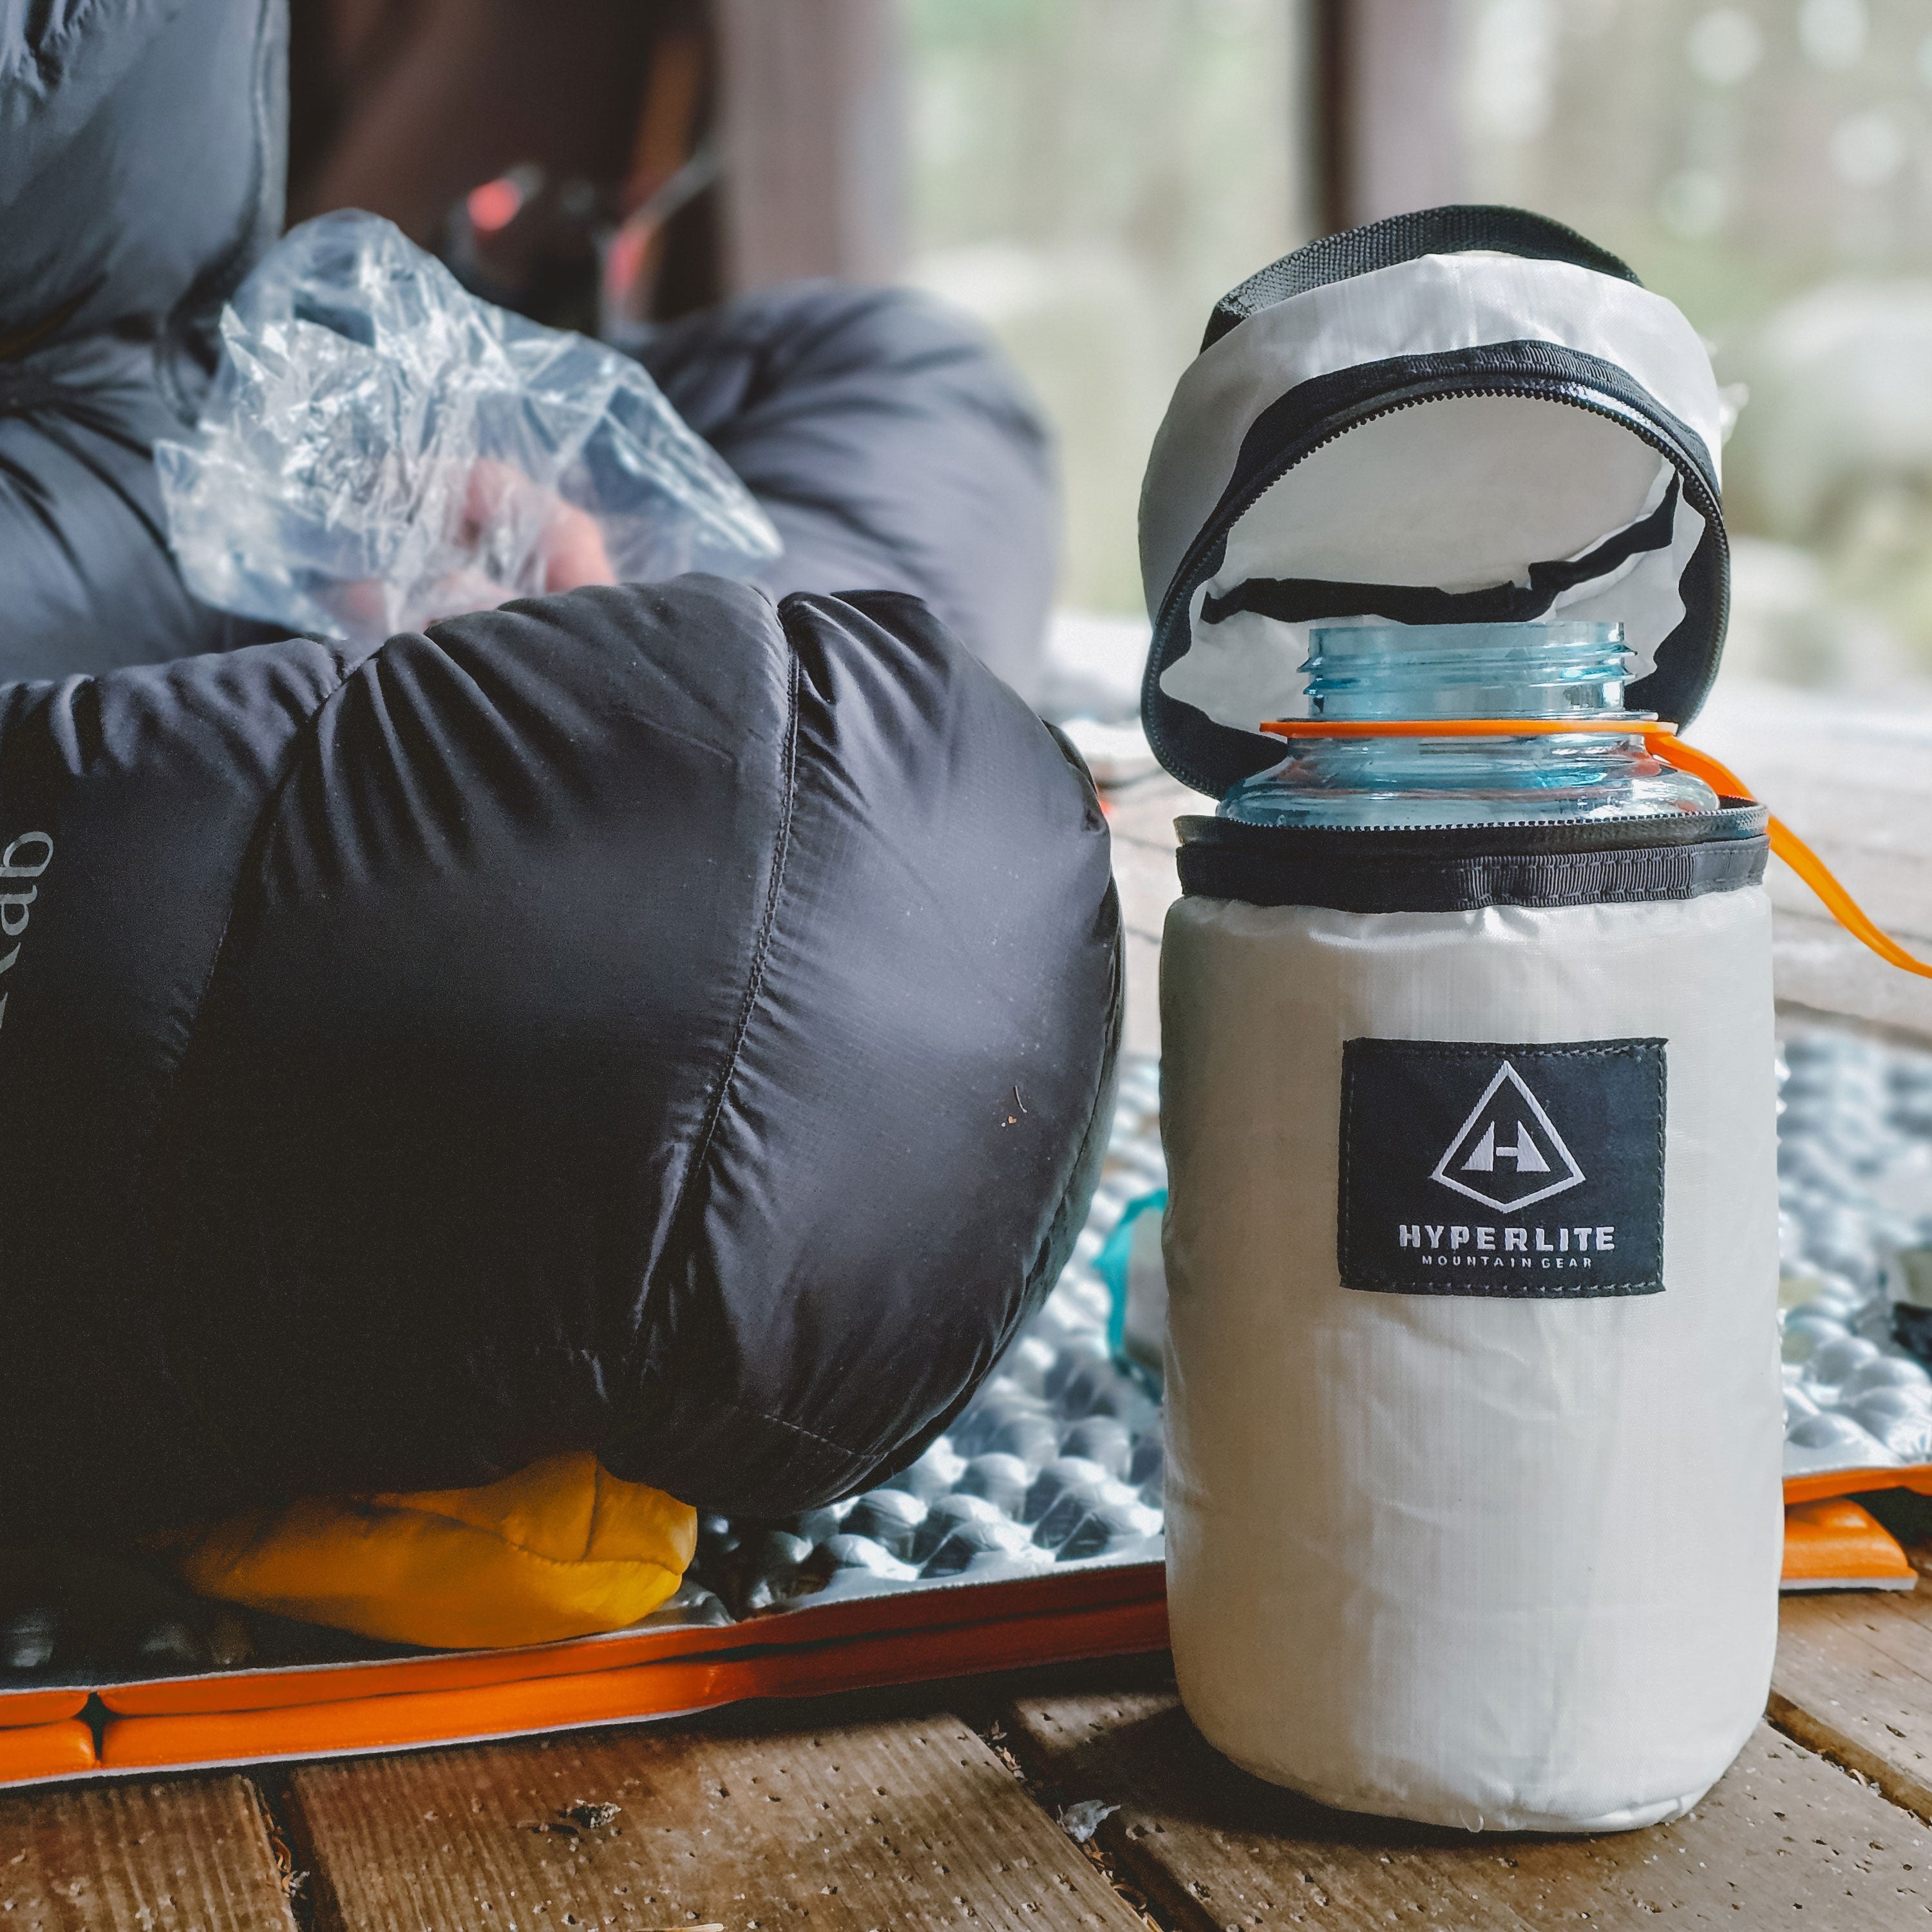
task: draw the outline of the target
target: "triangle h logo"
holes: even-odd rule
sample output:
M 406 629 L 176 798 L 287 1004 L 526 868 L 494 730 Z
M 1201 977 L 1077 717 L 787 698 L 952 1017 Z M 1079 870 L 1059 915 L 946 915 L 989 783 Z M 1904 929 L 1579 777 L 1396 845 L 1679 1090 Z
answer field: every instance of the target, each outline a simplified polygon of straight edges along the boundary
M 1514 1066 L 1505 1059 L 1432 1171 L 1431 1178 L 1454 1191 L 1504 1214 L 1512 1213 L 1581 1184 L 1586 1178 L 1550 1116 Z

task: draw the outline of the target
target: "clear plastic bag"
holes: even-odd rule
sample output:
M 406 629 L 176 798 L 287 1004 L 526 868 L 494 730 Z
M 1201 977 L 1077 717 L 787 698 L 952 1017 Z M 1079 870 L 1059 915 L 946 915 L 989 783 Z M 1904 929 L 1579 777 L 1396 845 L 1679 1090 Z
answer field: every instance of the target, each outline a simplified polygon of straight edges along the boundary
M 660 579 L 692 568 L 746 577 L 782 548 L 767 518 L 722 460 L 685 424 L 640 366 L 598 342 L 544 328 L 480 302 L 386 220 L 352 211 L 322 216 L 290 232 L 256 267 L 222 316 L 220 364 L 192 438 L 157 446 L 156 460 L 172 547 L 189 588 L 214 607 L 366 644 L 454 614 L 579 583 Z

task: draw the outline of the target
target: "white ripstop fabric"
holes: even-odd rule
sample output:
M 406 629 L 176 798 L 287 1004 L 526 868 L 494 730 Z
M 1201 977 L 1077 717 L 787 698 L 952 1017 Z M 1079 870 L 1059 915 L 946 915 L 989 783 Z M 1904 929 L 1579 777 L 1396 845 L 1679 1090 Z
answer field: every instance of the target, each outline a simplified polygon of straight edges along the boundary
M 1528 580 L 1532 563 L 1578 556 L 1659 506 L 1675 472 L 1668 460 L 1617 423 L 1583 410 L 1521 398 L 1450 398 L 1372 420 L 1315 452 L 1274 484 L 1229 530 L 1222 568 L 1193 592 L 1190 649 L 1165 670 L 1161 688 L 1232 728 L 1251 730 L 1260 719 L 1307 715 L 1304 662 L 1312 626 L 1243 611 L 1204 625 L 1201 606 L 1254 578 L 1290 575 L 1338 581 L 1424 585 L 1458 592 Z M 1680 496 L 1668 548 L 1637 554 L 1609 572 L 1558 596 L 1550 617 L 1622 623 L 1634 681 L 1653 670 L 1658 648 L 1684 617 L 1680 582 L 1706 526 L 1703 517 Z M 1328 626 L 1380 622 L 1372 616 L 1322 620 Z
M 1478 251 L 1426 256 L 1320 286 L 1251 315 L 1202 352 L 1183 374 L 1150 454 L 1141 505 L 1141 537 L 1146 602 L 1156 609 L 1186 549 L 1208 520 L 1232 476 L 1243 440 L 1262 412 L 1299 383 L 1369 363 L 1513 341 L 1540 341 L 1589 354 L 1622 368 L 1702 440 L 1714 468 L 1719 459 L 1722 406 L 1703 342 L 1673 303 L 1635 284 L 1571 264 Z
M 1172 1183 L 1167 1223 L 1168 1566 L 1173 1646 L 1184 1702 L 1208 1740 L 1241 1766 L 1333 1806 L 1478 1829 L 1613 1831 L 1682 1815 L 1730 1764 L 1763 1712 L 1774 1647 L 1782 1528 L 1769 902 L 1755 886 L 1672 902 L 1372 915 L 1185 898 L 1168 914 L 1162 961 L 1163 1132 Z M 1366 1292 L 1342 1286 L 1336 1252 L 1342 1043 L 1355 1038 L 1550 1042 L 1661 1036 L 1667 1043 L 1662 1293 L 1576 1300 Z
M 1372 419 L 1316 452 L 1268 490 L 1232 527 L 1221 570 L 1192 597 L 1190 649 L 1166 668 L 1162 690 L 1235 729 L 1306 710 L 1297 668 L 1306 652 L 1306 628 L 1246 612 L 1211 626 L 1199 622 L 1202 603 L 1255 577 L 1288 577 L 1467 590 L 1526 581 L 1530 564 L 1578 558 L 1656 506 L 1670 479 L 1667 464 L 1643 440 L 1606 418 L 1559 403 L 1480 395 L 1440 398 Z M 1156 614 L 1181 561 L 1232 481 L 1243 440 L 1264 411 L 1304 382 L 1378 362 L 1515 342 L 1546 343 L 1593 356 L 1622 370 L 1702 442 L 1714 473 L 1720 458 L 1721 404 L 1705 345 L 1673 304 L 1635 285 L 1568 263 L 1480 252 L 1424 256 L 1311 290 L 1247 317 L 1202 354 L 1182 376 L 1151 453 L 1140 511 L 1144 596 Z M 1678 585 L 1705 530 L 1704 518 L 1680 496 L 1671 542 L 1564 595 L 1563 616 L 1622 620 L 1640 678 L 1684 612 Z

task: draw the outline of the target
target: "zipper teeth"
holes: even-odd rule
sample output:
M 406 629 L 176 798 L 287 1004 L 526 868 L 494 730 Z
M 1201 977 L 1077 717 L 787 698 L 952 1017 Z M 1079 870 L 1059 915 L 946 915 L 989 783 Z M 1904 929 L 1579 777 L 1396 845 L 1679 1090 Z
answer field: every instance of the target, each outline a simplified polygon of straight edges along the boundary
M 1522 820 L 1449 821 L 1380 826 L 1253 826 L 1257 831 L 1323 832 L 1349 836 L 1390 836 L 1451 832 L 1478 833 L 1504 830 L 1522 830 L 1607 824 L 1621 826 L 1639 826 L 1674 822 L 1674 819 L 1646 817 L 1600 820 L 1548 819 Z M 1677 816 L 1698 818 L 1706 823 L 1719 817 L 1719 812 Z M 1246 824 L 1250 821 L 1216 819 L 1218 824 Z
M 1694 465 L 1687 466 L 1679 460 L 1680 454 L 1659 431 L 1624 410 L 1573 394 L 1552 395 L 1536 383 L 1503 382 L 1460 386 L 1398 400 L 1369 410 L 1320 436 L 1278 471 L 1262 470 L 1219 526 L 1224 533 L 1268 490 L 1318 452 L 1370 423 L 1404 411 L 1442 400 L 1505 397 L 1546 401 L 1594 414 L 1624 428 L 1667 459 L 1698 500 L 1695 505 L 1727 552 L 1728 542 L 1720 514 Z M 1178 580 L 1189 586 L 1181 601 L 1192 596 L 1194 569 L 1204 551 L 1198 537 Z M 1169 597 L 1156 635 L 1170 622 L 1175 598 Z M 1552 381 L 1570 382 L 1571 379 L 1552 376 Z M 1160 754 L 1150 734 L 1150 747 Z
M 1694 821 L 1702 826 L 1734 814 L 1741 815 L 1764 808 L 1761 805 L 1721 806 L 1712 812 L 1631 814 L 1594 819 L 1558 818 L 1471 821 L 1467 820 L 1390 826 L 1342 825 L 1312 826 L 1252 826 L 1257 831 L 1316 832 L 1349 836 L 1390 836 L 1417 832 L 1484 832 L 1493 830 L 1554 827 L 1571 830 L 1586 826 L 1638 826 Z M 1202 814 L 1217 824 L 1251 824 L 1249 821 Z

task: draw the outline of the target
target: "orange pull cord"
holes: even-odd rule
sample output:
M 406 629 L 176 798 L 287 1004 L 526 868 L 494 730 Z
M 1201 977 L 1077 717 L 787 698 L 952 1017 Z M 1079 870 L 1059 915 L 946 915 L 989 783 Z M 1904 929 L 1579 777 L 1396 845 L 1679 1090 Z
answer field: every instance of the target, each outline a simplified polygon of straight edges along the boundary
M 1874 952 L 1894 966 L 1918 976 L 1932 978 L 1932 967 L 1898 944 L 1866 914 L 1816 852 L 1774 814 L 1768 826 L 1772 849 L 1798 874 L 1841 926 Z M 1662 760 L 1703 780 L 1723 794 L 1749 799 L 1754 796 L 1726 766 L 1669 734 L 1646 730 L 1643 734 L 1649 748 Z
M 1308 737 L 1532 736 L 1598 733 L 1642 736 L 1652 753 L 1666 764 L 1704 780 L 1722 795 L 1757 802 L 1743 781 L 1718 760 L 1682 742 L 1675 724 L 1660 721 L 1614 720 L 1447 719 L 1350 721 L 1312 718 L 1270 721 L 1259 727 L 1267 734 L 1288 740 Z M 1772 849 L 1796 872 L 1844 928 L 1888 964 L 1916 975 L 1932 979 L 1932 965 L 1918 958 L 1891 938 L 1865 914 L 1815 851 L 1774 814 L 1767 825 Z

